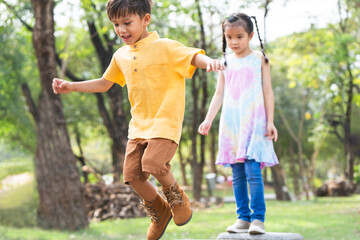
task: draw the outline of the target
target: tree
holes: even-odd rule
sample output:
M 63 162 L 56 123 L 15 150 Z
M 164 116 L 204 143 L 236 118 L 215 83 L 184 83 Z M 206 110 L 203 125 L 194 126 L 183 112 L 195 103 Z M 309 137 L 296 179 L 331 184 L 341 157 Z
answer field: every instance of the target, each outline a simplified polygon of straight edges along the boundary
M 354 178 L 354 165 L 355 159 L 356 143 L 359 144 L 359 140 L 355 141 L 356 137 L 353 133 L 352 128 L 352 113 L 356 87 L 355 80 L 360 74 L 356 66 L 357 58 L 360 54 L 359 50 L 359 38 L 357 34 L 359 33 L 356 20 L 359 14 L 358 1 L 344 0 L 338 0 L 339 23 L 332 28 L 333 34 L 331 37 L 335 44 L 335 51 L 326 56 L 326 60 L 330 61 L 331 67 L 331 73 L 329 74 L 330 86 L 337 90 L 333 95 L 333 102 L 331 109 L 327 115 L 328 120 L 332 126 L 333 132 L 344 145 L 344 154 L 346 161 L 346 167 L 343 174 L 352 182 Z
M 282 121 L 288 136 L 291 140 L 288 145 L 291 164 L 291 168 L 294 184 L 294 189 L 297 196 L 300 197 L 300 193 L 298 190 L 298 181 L 295 176 L 299 175 L 300 180 L 307 199 L 309 199 L 309 187 L 308 185 L 309 179 L 304 151 L 304 144 L 308 136 L 309 128 L 311 127 L 307 121 L 311 119 L 310 109 L 310 100 L 315 100 L 321 91 L 319 88 L 320 84 L 320 77 L 326 65 L 320 60 L 321 56 L 313 54 L 317 46 L 312 42 L 315 30 L 311 28 L 308 32 L 280 38 L 273 45 L 274 50 L 273 55 L 274 64 L 273 70 L 278 73 L 283 73 L 282 76 L 277 76 L 273 79 L 282 79 L 282 82 L 288 82 L 287 86 L 282 86 L 280 91 L 276 91 L 275 95 L 277 104 L 276 112 Z M 296 144 L 299 170 L 298 173 L 293 157 L 293 143 Z M 283 43 L 288 45 L 287 50 L 280 50 Z
M 99 112 L 104 124 L 105 125 L 112 143 L 111 147 L 113 180 L 115 181 L 120 181 L 124 159 L 127 140 L 128 122 L 128 114 L 125 114 L 123 100 L 125 97 L 123 93 L 124 91 L 119 85 L 114 84 L 107 94 L 110 100 L 110 113 L 107 109 L 106 102 L 102 93 L 95 93 Z M 104 73 L 111 60 L 114 50 L 114 46 L 118 39 L 116 36 L 111 37 L 110 29 L 104 26 L 102 19 L 106 19 L 103 13 L 104 7 L 104 3 L 90 0 L 82 0 L 82 6 L 85 12 L 85 17 L 91 41 L 97 54 L 101 72 Z M 68 69 L 65 70 L 65 75 L 73 81 L 84 81 L 85 79 L 78 78 Z M 57 62 L 61 67 L 63 64 L 63 60 L 57 56 Z M 99 27 L 106 30 L 99 31 Z
M 197 70 L 191 81 L 192 108 L 191 127 L 191 149 L 192 157 L 191 162 L 193 178 L 193 195 L 194 199 L 199 201 L 201 197 L 201 188 L 205 163 L 205 155 L 206 151 L 205 147 L 206 145 L 205 136 L 201 135 L 200 138 L 200 153 L 198 153 L 198 127 L 205 118 L 207 112 L 208 96 L 208 82 L 212 80 L 204 70 Z M 200 0 L 194 0 L 194 9 L 193 16 L 196 24 L 199 25 L 193 28 L 193 37 L 195 40 L 195 46 L 205 50 L 206 54 L 211 56 L 216 54 L 216 48 L 213 44 L 213 39 L 211 39 L 208 44 L 206 40 L 204 18 L 202 9 L 205 8 L 211 13 L 211 17 L 217 11 L 211 7 L 202 7 Z M 198 34 L 195 32 L 198 31 Z
M 35 19 L 35 24 L 33 28 L 33 44 L 37 61 L 40 77 L 40 81 L 42 89 L 37 106 L 33 100 L 29 89 L 26 84 L 22 84 L 22 89 L 25 96 L 31 113 L 35 121 L 36 125 L 37 144 L 35 162 L 37 186 L 39 194 L 38 222 L 41 227 L 48 228 L 75 230 L 83 228 L 88 225 L 87 215 L 85 210 L 83 189 L 76 163 L 77 161 L 71 149 L 64 116 L 62 110 L 62 104 L 58 95 L 53 94 L 52 87 L 52 80 L 56 75 L 56 63 L 54 33 L 54 24 L 53 15 L 54 1 L 50 0 L 31 0 Z

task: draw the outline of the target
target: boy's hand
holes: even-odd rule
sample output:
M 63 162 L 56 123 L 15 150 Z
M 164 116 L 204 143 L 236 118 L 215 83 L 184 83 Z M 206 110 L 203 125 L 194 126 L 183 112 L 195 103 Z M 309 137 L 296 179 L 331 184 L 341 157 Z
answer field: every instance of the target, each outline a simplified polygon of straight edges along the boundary
M 274 124 L 272 123 L 267 123 L 267 133 L 266 131 L 265 136 L 268 136 L 269 141 L 270 140 L 274 139 L 275 142 L 277 142 L 278 134 L 277 130 Z
M 61 93 L 62 94 L 72 92 L 71 85 L 71 83 L 67 81 L 61 79 L 55 78 L 53 80 L 52 87 L 55 94 L 57 94 Z
M 225 70 L 225 67 L 223 63 L 219 60 L 215 59 L 212 59 L 208 62 L 207 67 L 207 72 L 213 71 L 218 72 L 216 71 L 221 71 Z
M 206 120 L 204 120 L 200 125 L 198 129 L 198 132 L 203 135 L 207 135 L 206 136 L 208 135 L 208 131 L 209 131 L 212 125 L 212 123 L 210 121 Z

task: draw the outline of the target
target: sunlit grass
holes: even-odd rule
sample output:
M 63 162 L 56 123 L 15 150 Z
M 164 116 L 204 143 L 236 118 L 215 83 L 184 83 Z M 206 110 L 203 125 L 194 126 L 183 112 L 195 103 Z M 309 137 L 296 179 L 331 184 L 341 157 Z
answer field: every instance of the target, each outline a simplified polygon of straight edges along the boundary
M 9 209 L 16 208 L 20 207 L 28 202 L 33 200 L 35 192 L 34 191 L 35 186 L 33 181 L 27 183 L 7 191 L 4 194 L 3 192 L 0 198 L 0 209 Z
M 360 195 L 356 195 L 351 197 L 327 198 L 319 198 L 311 201 L 295 202 L 281 202 L 272 200 L 267 202 L 266 227 L 267 231 L 272 232 L 291 232 L 300 233 L 305 239 L 316 240 L 347 240 L 360 239 Z M 104 240 L 139 240 L 146 239 L 146 233 L 149 222 L 149 218 L 139 218 L 135 219 L 127 219 L 99 222 L 92 222 L 88 228 L 82 231 L 72 232 L 48 231 L 36 228 L 16 228 L 0 226 L 0 239 L 13 240 L 17 239 L 32 240 L 63 240 L 67 239 L 82 240 L 95 240 L 99 239 Z M 178 227 L 171 221 L 162 240 L 187 239 L 216 239 L 217 235 L 225 230 L 227 226 L 231 224 L 236 220 L 235 209 L 235 204 L 231 203 L 199 211 L 194 211 L 192 219 L 190 223 L 182 227 Z
M 16 227 L 33 226 L 37 225 L 36 224 L 37 195 L 36 195 L 34 180 L 23 185 L 21 185 L 13 189 L 7 191 L 1 194 L 0 199 L 0 225 L 4 225 Z M 0 240 L 1 238 L 1 232 L 0 234 Z
M 100 222 L 92 222 L 87 229 L 77 232 L 53 231 L 36 228 L 36 211 L 38 203 L 34 181 L 20 186 L 1 194 L 0 199 L 0 240 L 127 240 L 139 240 L 146 239 L 146 233 L 150 220 L 146 218 L 111 220 Z M 289 232 L 300 233 L 305 239 L 314 240 L 347 240 L 360 239 L 360 195 L 355 195 L 351 197 L 327 198 L 316 198 L 310 201 L 292 202 L 280 202 L 272 200 L 267 201 L 266 228 L 268 232 Z M 162 240 L 187 239 L 216 239 L 219 233 L 224 232 L 227 226 L 233 223 L 236 219 L 234 202 L 220 206 L 214 206 L 205 210 L 194 210 L 193 217 L 190 223 L 181 227 L 176 226 L 173 222 L 170 223 Z M 214 195 L 220 197 L 233 195 L 231 186 L 223 187 L 214 191 Z M 202 192 L 203 196 L 208 196 L 206 186 Z M 272 189 L 266 188 L 264 193 L 273 193 Z M 188 191 L 190 198 L 192 198 L 192 192 Z M 21 172 L 27 168 L 23 167 Z M 10 169 L 8 164 L 6 169 Z

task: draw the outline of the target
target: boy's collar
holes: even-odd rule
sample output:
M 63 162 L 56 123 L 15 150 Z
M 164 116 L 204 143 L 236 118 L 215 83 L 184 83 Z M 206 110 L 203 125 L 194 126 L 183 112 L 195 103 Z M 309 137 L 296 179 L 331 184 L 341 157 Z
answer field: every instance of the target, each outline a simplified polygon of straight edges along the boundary
M 149 32 L 149 35 L 146 37 L 133 44 L 129 45 L 127 46 L 129 46 L 131 50 L 138 50 L 143 46 L 144 46 L 148 43 L 152 42 L 160 38 L 157 32 L 155 31 L 153 32 Z

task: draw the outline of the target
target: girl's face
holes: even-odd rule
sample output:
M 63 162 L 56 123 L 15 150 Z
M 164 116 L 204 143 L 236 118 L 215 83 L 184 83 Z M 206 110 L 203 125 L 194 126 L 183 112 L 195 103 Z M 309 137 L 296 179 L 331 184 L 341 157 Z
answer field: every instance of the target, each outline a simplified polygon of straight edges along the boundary
M 228 47 L 237 55 L 241 56 L 245 54 L 250 50 L 249 43 L 252 38 L 254 33 L 253 32 L 249 35 L 245 30 L 244 27 L 238 26 L 234 27 L 228 26 L 225 29 L 224 33 Z

